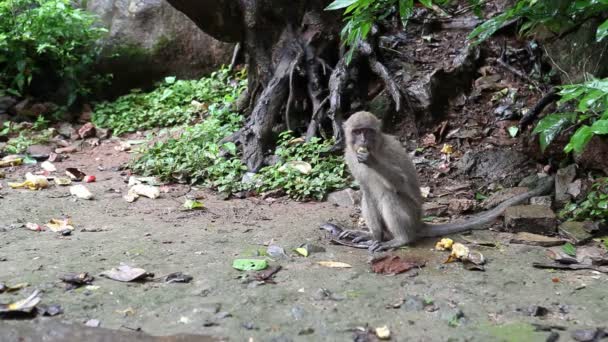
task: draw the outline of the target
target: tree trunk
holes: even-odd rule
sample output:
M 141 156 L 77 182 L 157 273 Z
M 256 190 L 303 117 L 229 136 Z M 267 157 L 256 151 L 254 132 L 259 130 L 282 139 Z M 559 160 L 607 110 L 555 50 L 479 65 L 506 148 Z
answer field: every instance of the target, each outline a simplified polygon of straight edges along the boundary
M 273 128 L 279 127 L 305 134 L 307 139 L 330 130 L 336 141 L 336 146 L 340 147 L 342 143 L 342 114 L 351 110 L 350 103 L 353 98 L 366 99 L 368 87 L 357 85 L 361 73 L 375 74 L 385 83 L 399 110 L 401 95 L 391 77 L 376 55 L 375 46 L 363 41 L 349 66 L 346 62 L 340 48 L 341 11 L 323 11 L 330 1 L 324 0 L 167 0 L 172 6 L 184 13 L 204 31 L 219 40 L 240 43 L 246 54 L 246 62 L 248 66 L 248 97 L 247 121 L 242 130 L 224 140 L 242 144 L 242 159 L 250 171 L 257 172 L 264 164 L 264 160 L 274 144 Z

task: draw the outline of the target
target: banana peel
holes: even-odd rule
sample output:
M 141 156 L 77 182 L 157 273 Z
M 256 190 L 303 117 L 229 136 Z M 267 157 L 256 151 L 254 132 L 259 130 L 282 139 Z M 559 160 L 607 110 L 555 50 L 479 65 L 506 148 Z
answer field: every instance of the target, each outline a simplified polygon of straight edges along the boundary
M 31 190 L 39 190 L 44 189 L 49 187 L 49 183 L 46 177 L 42 176 L 34 175 L 28 172 L 25 177 L 27 179 L 21 183 L 17 183 L 13 182 L 8 184 L 11 188 L 16 189 L 21 189 L 23 188 Z

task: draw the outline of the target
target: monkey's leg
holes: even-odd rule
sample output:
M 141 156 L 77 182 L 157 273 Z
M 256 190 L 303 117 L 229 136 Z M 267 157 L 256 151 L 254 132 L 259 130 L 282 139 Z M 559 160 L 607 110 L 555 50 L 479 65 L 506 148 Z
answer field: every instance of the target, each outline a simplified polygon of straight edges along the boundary
M 401 210 L 396 210 L 393 208 L 408 208 L 400 203 L 399 199 L 386 196 L 381 204 L 381 208 L 382 218 L 385 223 L 388 230 L 394 238 L 384 242 L 380 241 L 369 247 L 369 251 L 373 252 L 377 252 L 389 250 L 401 247 L 415 240 L 415 222 L 408 212 Z

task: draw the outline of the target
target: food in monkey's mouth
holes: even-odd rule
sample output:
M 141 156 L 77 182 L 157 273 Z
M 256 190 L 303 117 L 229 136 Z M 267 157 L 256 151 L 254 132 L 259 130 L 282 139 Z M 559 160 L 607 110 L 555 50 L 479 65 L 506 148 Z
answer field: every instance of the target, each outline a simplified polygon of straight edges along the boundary
M 364 147 L 359 147 L 356 152 L 359 153 L 368 153 L 368 149 Z

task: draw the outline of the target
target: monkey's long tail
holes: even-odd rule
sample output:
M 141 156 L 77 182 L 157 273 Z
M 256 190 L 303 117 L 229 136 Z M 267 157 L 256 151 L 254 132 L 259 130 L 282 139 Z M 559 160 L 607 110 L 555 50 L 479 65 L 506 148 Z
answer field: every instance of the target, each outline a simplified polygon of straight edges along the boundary
M 534 189 L 525 193 L 516 196 L 505 201 L 493 209 L 472 216 L 461 222 L 456 222 L 436 225 L 424 223 L 417 235 L 421 237 L 434 237 L 456 233 L 476 229 L 484 229 L 488 224 L 493 223 L 495 219 L 501 215 L 508 207 L 523 203 L 531 197 L 543 195 L 547 193 L 553 189 L 554 183 L 553 176 L 542 178 L 540 184 Z

